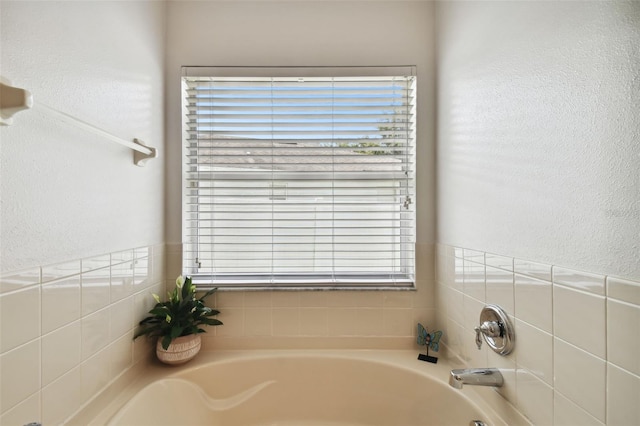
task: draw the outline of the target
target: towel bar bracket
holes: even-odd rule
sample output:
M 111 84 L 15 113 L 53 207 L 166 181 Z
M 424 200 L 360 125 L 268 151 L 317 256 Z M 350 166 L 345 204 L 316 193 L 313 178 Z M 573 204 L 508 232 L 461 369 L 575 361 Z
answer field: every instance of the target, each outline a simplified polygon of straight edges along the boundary
M 133 151 L 133 158 L 134 164 L 140 167 L 144 167 L 146 163 L 149 159 L 156 158 L 158 153 L 156 148 L 147 146 L 143 144 L 140 140 L 136 138 L 132 141 L 138 145 L 148 149 L 151 152 L 147 154 L 136 150 Z

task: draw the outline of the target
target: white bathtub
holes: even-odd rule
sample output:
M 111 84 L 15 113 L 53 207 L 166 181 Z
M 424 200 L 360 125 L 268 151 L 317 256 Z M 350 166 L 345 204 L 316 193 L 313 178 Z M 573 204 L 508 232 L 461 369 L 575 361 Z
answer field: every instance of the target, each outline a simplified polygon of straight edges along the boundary
M 134 396 L 121 395 L 127 400 L 108 421 L 107 425 L 221 425 L 225 426 L 282 425 L 313 426 L 326 425 L 374 425 L 397 426 L 439 425 L 468 425 L 471 420 L 483 420 L 487 425 L 526 424 L 525 420 L 509 410 L 508 403 L 500 414 L 476 397 L 474 389 L 455 390 L 446 383 L 450 367 L 443 361 L 433 364 L 416 360 L 418 351 L 315 351 L 282 350 L 278 351 L 229 351 L 202 353 L 190 364 L 180 367 L 152 366 L 152 371 L 136 384 Z

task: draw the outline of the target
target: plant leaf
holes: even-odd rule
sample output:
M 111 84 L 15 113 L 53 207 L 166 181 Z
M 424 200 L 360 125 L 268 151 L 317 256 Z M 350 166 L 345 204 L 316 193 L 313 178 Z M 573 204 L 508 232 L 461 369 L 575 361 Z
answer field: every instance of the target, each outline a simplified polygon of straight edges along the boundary
M 162 346 L 164 350 L 167 350 L 172 340 L 172 339 L 171 335 L 165 335 L 162 340 Z

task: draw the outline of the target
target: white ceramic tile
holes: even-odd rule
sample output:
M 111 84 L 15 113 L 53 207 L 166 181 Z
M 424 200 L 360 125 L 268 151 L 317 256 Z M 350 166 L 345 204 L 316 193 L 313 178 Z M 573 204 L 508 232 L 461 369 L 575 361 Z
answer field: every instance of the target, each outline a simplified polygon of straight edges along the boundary
M 438 315 L 443 315 L 445 319 L 448 315 L 448 311 L 447 294 L 449 289 L 443 285 L 438 284 L 435 288 L 435 302 L 437 307 Z
M 223 322 L 222 326 L 213 327 L 215 335 L 220 336 L 240 336 L 244 335 L 244 308 L 224 308 L 216 318 Z M 211 333 L 211 329 L 209 329 L 207 333 Z
M 10 409 L 40 390 L 40 340 L 35 340 L 6 353 L 0 355 L 0 371 L 2 371 L 2 380 L 0 380 L 0 397 L 3 411 Z
M 81 354 L 81 324 L 79 320 L 68 325 L 58 329 L 42 337 L 42 344 L 41 348 L 42 354 L 42 387 L 47 385 L 73 368 L 80 364 Z
M 358 307 L 357 294 L 359 292 L 347 291 L 341 291 L 339 292 L 322 292 L 326 294 L 325 299 L 326 307 L 339 308 L 353 308 Z
M 553 320 L 554 335 L 601 358 L 606 358 L 606 320 L 605 301 L 604 297 L 554 284 L 553 289 Z
M 600 426 L 604 424 L 599 421 L 558 392 L 554 392 L 554 426 Z
M 33 286 L 21 290 L 0 295 L 0 353 L 3 353 L 40 336 L 41 324 L 41 313 L 40 286 Z
M 301 308 L 299 312 L 300 318 L 300 335 L 305 336 L 328 336 L 328 308 Z
M 545 383 L 526 370 L 518 369 L 516 382 L 517 394 L 517 406 L 520 411 L 536 425 L 551 425 L 553 422 L 553 389 Z
M 105 308 L 81 319 L 81 330 L 82 334 L 81 339 L 81 347 L 82 359 L 85 360 L 92 356 L 100 350 L 108 345 L 110 341 L 110 313 L 109 308 Z
M 450 283 L 453 279 L 454 269 L 454 257 L 452 256 L 438 255 L 436 259 L 436 281 L 442 284 L 451 285 Z
M 356 308 L 328 308 L 328 334 L 331 336 L 352 336 L 356 335 L 356 328 L 358 309 Z
M 471 297 L 464 295 L 463 300 L 463 305 L 464 319 L 463 326 L 468 332 L 473 332 L 480 322 L 479 318 L 481 312 L 484 307 L 484 302 L 479 301 Z
M 547 281 L 551 281 L 551 265 L 534 262 L 526 260 L 518 259 L 514 259 L 514 272 L 520 274 Z
M 110 340 L 114 341 L 119 338 L 124 334 L 132 330 L 134 323 L 134 316 L 133 307 L 134 297 L 132 296 L 113 304 L 109 307 L 110 313 Z
M 465 260 L 469 260 L 473 262 L 484 264 L 485 263 L 484 252 L 479 251 L 470 249 L 463 249 L 463 257 Z
M 272 333 L 271 327 L 272 321 L 270 308 L 244 308 L 244 336 L 270 336 Z M 226 321 L 221 318 L 221 321 L 225 322 Z M 226 311 L 222 311 L 223 314 Z
M 108 268 L 110 265 L 110 254 L 103 254 L 105 255 L 95 256 L 90 258 L 82 259 L 81 261 L 82 273 L 87 272 L 98 269 L 104 268 Z
M 385 308 L 383 311 L 383 334 L 387 336 L 413 336 L 414 325 L 412 317 L 414 312 L 409 308 Z
M 640 376 L 634 375 L 611 364 L 607 364 L 607 426 L 619 426 L 640 425 Z
M 384 300 L 384 292 L 378 291 L 358 291 L 354 292 L 350 292 L 350 297 L 354 299 L 356 307 L 369 308 L 382 308 Z
M 464 285 L 464 260 L 459 257 L 454 258 L 454 262 L 453 279 L 451 283 L 452 288 L 457 289 L 455 290 L 463 291 Z
M 435 293 L 436 281 L 422 281 L 418 280 L 415 284 L 416 291 L 394 291 L 390 293 L 397 293 L 406 295 L 406 306 L 394 306 L 397 307 L 411 307 L 419 309 L 432 310 L 436 309 Z M 391 306 L 387 306 L 385 297 L 384 303 L 384 307 L 393 307 Z M 396 299 L 397 303 L 401 301 Z
M 72 277 L 57 281 L 50 282 L 42 285 L 41 295 L 42 301 L 42 333 L 45 334 L 58 328 L 73 322 L 81 317 L 81 291 L 80 274 Z
M 554 388 L 601 422 L 605 422 L 605 400 L 606 392 L 605 375 L 606 365 L 605 361 L 561 340 L 556 338 L 554 342 Z
M 431 244 L 425 244 L 415 243 L 415 269 L 416 279 L 421 280 L 429 280 L 431 281 L 435 279 L 435 267 L 434 246 Z
M 275 308 L 272 310 L 273 334 L 275 336 L 298 336 L 300 332 L 300 321 L 299 308 Z
M 300 292 L 294 291 L 284 291 L 280 292 L 273 292 L 272 297 L 271 303 L 273 308 L 296 308 L 300 306 Z
M 308 292 L 303 292 L 299 293 L 299 307 L 328 307 L 327 300 L 327 291 L 310 291 Z
M 110 373 L 111 377 L 116 377 L 130 367 L 133 362 L 133 333 L 129 332 L 116 340 L 108 347 L 110 362 Z
M 513 271 L 513 258 L 490 253 L 485 253 L 485 265 L 493 267 L 498 268 L 509 271 Z
M 121 263 L 111 266 L 111 278 L 110 297 L 111 303 L 115 302 L 131 295 L 134 293 L 133 277 L 133 264 L 132 260 L 127 262 Z
M 244 306 L 250 308 L 264 308 L 271 307 L 272 295 L 273 292 L 269 291 L 264 292 L 260 291 L 251 291 L 245 292 L 244 301 Z
M 552 333 L 552 286 L 550 282 L 539 280 L 526 276 L 515 274 L 515 317 L 516 317 L 549 333 Z
M 83 273 L 81 277 L 81 293 L 82 315 L 85 316 L 105 307 L 110 303 L 110 268 L 103 268 Z
M 171 281 L 175 281 L 178 276 L 182 274 L 182 253 L 167 251 L 165 254 L 165 271 L 167 280 Z
M 452 288 L 444 287 L 446 288 L 447 310 L 451 319 L 462 325 L 465 321 L 464 298 L 463 293 Z
M 155 283 L 162 281 L 164 278 L 164 272 L 166 255 L 162 249 L 158 254 L 151 257 L 152 261 L 151 260 L 152 281 Z
M 488 266 L 486 268 L 486 297 L 485 302 L 488 304 L 496 304 L 502 307 L 509 315 L 513 315 L 515 311 L 514 292 L 514 276 L 512 272 L 505 270 Z
M 553 336 L 520 320 L 516 320 L 515 324 L 517 340 L 515 351 L 518 367 L 526 369 L 537 377 L 553 387 Z
M 145 318 L 150 310 L 154 307 L 156 303 L 152 295 L 155 294 L 159 295 L 159 293 L 155 291 L 156 287 L 152 287 L 144 290 L 138 293 L 133 296 L 133 325 L 136 326 L 138 322 Z M 161 293 L 160 287 L 156 289 Z
M 234 291 L 218 291 L 216 295 L 217 303 L 217 307 L 221 309 L 228 308 L 240 308 L 244 307 L 244 292 Z
M 152 283 L 151 278 L 151 265 L 150 258 L 147 257 L 134 260 L 134 273 L 133 284 L 136 291 L 143 288 L 148 286 Z
M 32 268 L 17 272 L 5 273 L 0 279 L 0 293 L 4 293 L 21 289 L 41 283 L 40 282 L 40 268 L 37 267 Z
M 81 364 L 81 389 L 84 402 L 93 396 L 108 384 L 111 379 L 110 372 L 110 359 L 108 349 L 104 349 L 93 356 Z
M 454 257 L 461 258 L 463 258 L 463 250 L 462 248 L 454 247 L 453 251 Z
M 134 251 L 130 249 L 122 251 L 119 252 L 111 253 L 111 264 L 114 265 L 116 264 L 130 261 L 134 259 Z
M 475 333 L 467 330 L 463 330 L 462 339 L 462 352 L 461 356 L 469 368 L 474 368 L 488 365 L 488 347 L 485 342 L 478 350 L 475 340 Z
M 443 331 L 443 339 L 447 346 L 449 350 L 450 355 L 456 356 L 463 357 L 464 349 L 464 341 L 467 334 L 461 325 L 450 319 L 446 322 L 446 327 Z
M 628 304 L 609 299 L 607 303 L 607 335 L 608 361 L 613 363 L 637 375 L 640 375 L 640 306 Z
M 515 405 L 517 403 L 516 380 L 516 370 L 515 353 L 512 353 L 506 356 L 499 355 L 492 350 L 487 350 L 488 361 L 486 365 L 494 367 L 499 369 L 503 377 L 504 381 L 503 386 L 494 389 L 508 401 Z
M 485 301 L 485 265 L 465 260 L 464 265 L 463 292 L 467 295 L 472 297 L 480 301 Z
M 155 349 L 154 342 L 150 339 L 144 337 L 140 337 L 133 341 L 133 363 L 135 364 L 141 361 L 148 361 L 154 357 L 155 357 Z M 214 335 L 215 331 L 211 334 Z M 214 331 L 217 328 L 213 328 Z
M 78 366 L 47 386 L 42 389 L 42 425 L 56 425 L 61 424 L 71 415 L 80 408 L 81 402 L 81 376 L 80 367 Z
M 559 284 L 578 289 L 594 293 L 600 295 L 605 295 L 605 276 L 600 275 L 554 266 L 553 269 L 553 282 Z
M 454 255 L 454 247 L 453 247 L 449 245 L 438 243 L 436 243 L 436 252 L 438 255 L 447 256 L 453 257 Z
M 27 425 L 30 423 L 41 423 L 40 392 L 37 392 L 0 416 L 0 425 L 9 426 L 18 426 Z
M 618 300 L 637 305 L 640 305 L 640 282 L 621 279 L 613 277 L 607 277 L 607 296 Z
M 384 308 L 411 308 L 413 305 L 413 301 L 416 296 L 416 292 L 400 291 L 392 291 L 390 292 L 385 292 L 383 296 L 383 304 Z
M 80 274 L 81 270 L 81 264 L 80 260 L 74 260 L 76 261 L 67 262 L 51 265 L 43 266 L 41 269 L 41 282 L 43 283 L 47 282 L 61 279 L 65 277 L 76 275 Z
M 356 330 L 357 336 L 371 336 L 382 335 L 383 324 L 382 323 L 383 320 L 382 309 L 374 308 L 363 308 L 357 310 Z M 304 333 L 304 329 L 301 323 L 301 332 Z
M 134 249 L 134 259 L 138 259 L 151 256 L 152 250 L 151 252 L 151 247 L 147 246 L 143 247 L 141 247 Z

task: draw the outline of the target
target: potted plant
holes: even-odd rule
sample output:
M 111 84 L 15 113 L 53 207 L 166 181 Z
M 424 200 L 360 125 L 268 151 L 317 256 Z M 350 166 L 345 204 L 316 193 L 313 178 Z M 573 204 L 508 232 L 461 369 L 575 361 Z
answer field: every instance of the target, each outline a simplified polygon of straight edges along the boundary
M 138 323 L 142 328 L 134 334 L 134 338 L 144 335 L 152 338 L 157 337 L 156 354 L 160 360 L 168 364 L 179 364 L 189 361 L 199 352 L 201 345 L 200 333 L 207 332 L 199 326 L 204 325 L 216 326 L 224 323 L 212 317 L 218 315 L 219 311 L 205 306 L 204 300 L 216 291 L 216 288 L 209 290 L 200 299 L 196 298 L 196 287 L 192 282 L 192 278 L 179 276 L 176 281 L 176 286 L 173 291 L 168 293 L 168 300 L 161 303 L 159 295 L 152 294 L 157 303 L 148 313 L 151 314 Z

